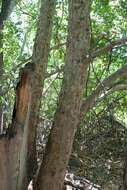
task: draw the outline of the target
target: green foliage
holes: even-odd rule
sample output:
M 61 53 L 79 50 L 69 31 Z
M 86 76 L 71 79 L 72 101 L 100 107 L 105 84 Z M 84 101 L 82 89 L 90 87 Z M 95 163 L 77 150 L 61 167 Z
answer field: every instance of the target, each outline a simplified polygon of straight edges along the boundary
M 108 166 L 108 161 L 111 161 L 113 165 L 117 161 L 123 162 L 121 159 L 123 155 L 126 143 L 126 128 L 119 123 L 120 128 L 107 119 L 111 115 L 120 120 L 127 122 L 126 115 L 127 109 L 126 111 L 127 96 L 125 91 L 118 91 L 120 92 L 114 93 L 107 97 L 96 107 L 92 111 L 88 113 L 85 121 L 79 129 L 76 135 L 74 147 L 74 152 L 78 153 L 78 159 L 82 160 L 83 167 L 76 170 L 82 175 L 86 175 L 93 180 L 92 181 L 101 185 L 111 182 L 115 183 L 120 176 L 120 174 L 116 175 L 118 170 L 114 170 L 114 166 L 110 168 L 114 171 L 109 171 Z M 40 1 L 36 0 L 31 1 L 27 0 L 25 1 L 19 1 L 16 7 L 7 22 L 6 21 L 3 33 L 4 35 L 3 41 L 4 65 L 4 69 L 3 78 L 0 82 L 0 86 L 2 86 L 3 96 L 0 97 L 0 102 L 5 105 L 6 127 L 10 121 L 15 97 L 14 89 L 17 82 L 19 70 L 32 55 L 34 41 L 36 30 L 36 24 L 38 16 L 40 4 Z M 56 108 L 60 89 L 63 77 L 63 72 L 66 53 L 66 41 L 68 29 L 68 2 L 65 0 L 59 0 L 57 3 L 53 29 L 51 43 L 50 55 L 49 60 L 44 89 L 42 97 L 42 102 L 41 106 L 40 117 L 51 120 L 52 121 Z M 127 28 L 127 0 L 101 0 L 93 0 L 91 8 L 91 52 L 96 50 L 116 40 L 127 36 L 126 28 Z M 111 51 L 101 56 L 97 57 L 89 67 L 88 78 L 85 91 L 84 92 L 84 98 L 90 95 L 97 86 L 99 84 L 101 84 L 102 80 L 107 77 L 119 68 L 126 64 L 127 52 L 127 45 L 116 47 Z M 122 84 L 126 84 L 127 80 L 122 81 L 118 81 Z M 81 150 L 81 146 L 85 146 L 82 152 Z M 100 118 L 99 113 L 104 113 Z M 106 135 L 108 131 L 110 133 L 108 137 Z M 120 173 L 122 168 L 119 165 Z M 104 109 L 108 109 L 106 113 Z

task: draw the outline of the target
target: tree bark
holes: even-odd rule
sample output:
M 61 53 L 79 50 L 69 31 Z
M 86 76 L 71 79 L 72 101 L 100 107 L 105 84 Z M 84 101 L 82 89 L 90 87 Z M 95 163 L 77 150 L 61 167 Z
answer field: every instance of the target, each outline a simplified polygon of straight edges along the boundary
M 54 12 L 55 8 L 55 0 L 42 0 L 42 4 L 41 8 L 40 15 L 37 32 L 33 53 L 32 59 L 32 63 L 29 63 L 21 70 L 19 82 L 16 89 L 16 99 L 12 119 L 12 123 L 8 130 L 6 134 L 1 136 L 0 143 L 0 190 L 20 190 L 27 189 L 28 184 L 33 177 L 35 173 L 36 167 L 36 142 L 35 144 L 36 136 L 36 131 L 39 108 L 42 92 L 43 84 L 45 76 L 48 61 L 48 57 L 50 46 L 50 41 L 53 17 Z
M 20 162 L 20 171 L 18 183 L 18 190 L 21 190 L 25 188 L 33 177 L 37 169 L 36 150 L 36 132 L 38 115 L 40 106 L 40 102 L 42 93 L 43 85 L 46 71 L 50 46 L 51 30 L 52 30 L 53 18 L 55 7 L 55 1 L 53 0 L 44 0 L 46 1 L 42 1 L 42 5 L 41 7 L 39 20 L 37 32 L 34 46 L 32 59 L 32 63 L 27 64 L 26 69 L 31 72 L 29 74 L 30 78 L 29 82 L 28 82 L 31 87 L 29 99 L 29 105 L 30 103 L 29 109 L 27 112 L 27 116 L 25 117 L 26 123 L 24 126 L 23 142 L 22 144 Z M 24 179 L 26 179 L 26 186 L 24 186 Z
M 3 21 L 4 23 L 2 14 L 3 10 L 3 3 L 2 3 L 0 15 L 0 92 L 2 92 L 2 82 L 4 70 L 3 54 L 2 47 L 3 49 L 3 32 L 4 26 Z M 1 97 L 0 104 L 0 135 L 3 131 L 3 104 L 2 99 Z
M 127 157 L 125 154 L 124 163 L 123 167 L 124 165 L 123 172 L 123 180 L 122 183 L 123 181 L 122 186 L 121 190 L 126 190 L 127 188 Z M 127 155 L 127 152 L 126 153 Z
M 65 62 L 64 78 L 61 91 L 59 98 L 58 107 L 56 111 L 52 128 L 48 141 L 42 164 L 38 175 L 37 180 L 34 184 L 34 190 L 61 190 L 63 186 L 64 178 L 68 162 L 71 152 L 74 137 L 79 120 L 80 110 L 82 102 L 84 88 L 86 83 L 88 63 L 87 55 L 89 54 L 90 42 L 90 16 L 89 18 L 90 10 L 90 0 L 69 0 L 69 30 L 67 46 L 66 63 Z
M 37 32 L 34 46 L 32 58 L 32 62 L 34 66 L 34 71 L 32 74 L 33 79 L 32 80 L 32 87 L 31 104 L 28 123 L 27 145 L 28 150 L 27 159 L 28 170 L 27 173 L 29 177 L 30 181 L 31 180 L 33 176 L 33 172 L 32 171 L 35 164 L 36 146 L 36 142 L 35 144 L 36 138 L 36 132 L 38 116 L 43 88 L 46 71 L 48 62 L 48 58 L 49 54 L 50 46 L 51 33 L 53 24 L 53 18 L 55 11 L 56 0 L 42 0 L 42 4 L 40 12 L 41 12 L 39 20 Z
M 3 56 L 3 52 L 1 50 L 3 46 L 2 39 L 3 41 L 3 25 L 1 25 L 0 30 L 0 92 L 2 92 L 2 82 L 4 70 Z M 1 97 L 0 102 L 0 135 L 3 131 L 3 102 Z

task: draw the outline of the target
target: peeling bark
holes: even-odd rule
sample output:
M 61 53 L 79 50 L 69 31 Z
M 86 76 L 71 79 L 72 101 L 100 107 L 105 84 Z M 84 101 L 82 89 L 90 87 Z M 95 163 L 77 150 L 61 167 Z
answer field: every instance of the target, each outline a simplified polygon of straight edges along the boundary
M 27 120 L 29 113 L 30 102 L 31 94 L 31 88 L 30 84 L 31 78 L 31 72 L 33 71 L 26 69 L 26 67 L 25 67 L 22 72 L 20 77 L 20 81 L 17 86 L 16 91 L 16 100 L 14 110 L 13 112 L 12 123 L 9 127 L 7 133 L 2 137 L 1 135 L 0 144 L 1 157 L 0 158 L 1 168 L 5 166 L 5 168 L 1 170 L 0 171 L 0 176 L 1 176 L 0 180 L 5 179 L 6 183 L 3 183 L 3 181 L 0 181 L 1 188 L 0 189 L 3 190 L 16 190 L 19 183 L 20 177 L 22 172 L 23 161 L 21 160 L 25 160 L 25 155 L 25 151 L 23 148 L 24 140 L 23 138 L 26 131 L 25 131 L 27 127 Z M 24 179 L 24 184 L 27 183 L 27 179 Z M 1 171 L 5 170 L 5 172 L 4 173 Z M 23 149 L 24 151 L 24 152 L 20 151 Z
M 16 93 L 17 101 L 16 99 L 15 108 L 13 114 L 13 120 L 12 129 L 12 133 L 17 133 L 17 130 L 21 129 L 22 135 L 21 146 L 20 144 L 19 151 L 19 171 L 18 175 L 17 184 L 18 190 L 22 189 L 27 187 L 28 183 L 27 168 L 27 145 L 27 136 L 29 128 L 28 129 L 28 124 L 30 109 L 31 101 L 31 97 L 32 91 L 31 93 L 32 87 L 32 79 L 33 69 L 31 64 L 30 62 L 30 66 L 26 65 L 22 72 L 20 81 L 17 86 Z

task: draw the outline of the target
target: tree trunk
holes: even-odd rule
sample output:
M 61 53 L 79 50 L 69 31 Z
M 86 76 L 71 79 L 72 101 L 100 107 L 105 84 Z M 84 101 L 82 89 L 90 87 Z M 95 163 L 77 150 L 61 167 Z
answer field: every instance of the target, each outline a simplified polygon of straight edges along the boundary
M 89 18 L 90 10 L 90 0 L 69 0 L 69 31 L 67 47 L 66 61 L 65 65 L 64 78 L 61 91 L 59 98 L 59 101 L 52 128 L 46 148 L 46 150 L 40 170 L 38 175 L 37 180 L 34 184 L 34 190 L 62 190 L 66 168 L 71 152 L 74 137 L 79 120 L 80 110 L 82 102 L 84 88 L 86 83 L 88 63 L 87 55 L 89 54 L 90 42 L 90 16 Z
M 42 0 L 41 12 L 40 15 L 37 33 L 34 47 L 32 59 L 32 63 L 29 63 L 21 70 L 19 82 L 16 89 L 16 99 L 15 106 L 13 111 L 12 122 L 11 126 L 9 127 L 6 135 L 2 135 L 0 141 L 0 190 L 23 190 L 27 189 L 28 183 L 32 179 L 35 172 L 36 166 L 36 145 L 35 141 L 36 137 L 36 133 L 37 119 L 38 115 L 41 96 L 44 79 L 47 66 L 49 50 L 53 16 L 55 8 L 55 0 Z
M 124 163 L 123 167 L 124 165 L 123 174 L 123 179 L 122 190 L 126 190 L 127 188 L 127 156 L 125 155 Z
M 29 179 L 31 180 L 33 176 L 29 176 L 33 173 L 32 171 L 33 169 L 36 152 L 36 142 L 35 144 L 36 138 L 36 132 L 37 122 L 41 99 L 43 87 L 48 61 L 49 52 L 50 48 L 50 44 L 51 34 L 53 22 L 53 18 L 55 11 L 55 7 L 56 1 L 54 0 L 42 0 L 41 13 L 39 20 L 38 28 L 36 36 L 35 43 L 33 51 L 32 62 L 34 65 L 34 71 L 32 74 L 33 79 L 32 84 L 32 88 L 31 105 L 29 118 L 28 125 L 29 130 L 28 131 L 28 137 L 27 135 L 28 142 L 27 146 L 29 151 L 27 155 L 28 161 L 27 160 L 28 165 L 28 169 Z
M 3 92 L 2 87 L 2 82 L 4 69 L 3 56 L 3 50 L 2 52 L 3 44 L 3 31 L 4 27 L 2 13 L 2 11 L 3 7 L 2 9 L 3 5 L 1 8 L 0 17 L 0 92 L 2 95 L 2 90 Z M 1 98 L 0 101 L 0 135 L 3 131 L 3 102 Z
M 2 89 L 3 73 L 3 67 L 4 69 L 3 60 L 3 52 L 0 52 L 0 92 L 2 95 L 3 90 Z M 0 134 L 4 133 L 3 132 L 3 103 L 2 96 L 1 94 L 0 97 L 1 95 L 0 102 Z M 2 38 L 2 31 L 0 28 L 0 50 L 2 47 L 2 42 L 1 44 Z

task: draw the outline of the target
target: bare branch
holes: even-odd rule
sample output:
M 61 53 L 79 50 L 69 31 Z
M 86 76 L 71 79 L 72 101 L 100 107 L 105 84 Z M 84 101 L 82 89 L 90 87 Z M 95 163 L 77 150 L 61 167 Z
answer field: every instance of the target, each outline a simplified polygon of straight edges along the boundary
M 74 184 L 70 181 L 64 181 L 64 185 L 67 185 L 72 187 L 73 188 L 79 189 L 80 190 L 84 190 L 84 187 L 77 185 Z
M 60 73 L 64 72 L 63 71 L 63 66 L 59 67 L 49 73 L 47 71 L 45 78 L 47 78 L 52 77 L 50 76 Z
M 122 45 L 125 45 L 127 42 L 127 38 L 124 38 L 120 39 L 111 43 L 112 44 L 109 44 L 100 49 L 96 50 L 95 52 L 91 53 L 90 60 L 95 58 L 103 54 L 109 52 L 107 51 L 111 51 L 114 47 Z M 50 73 L 46 73 L 46 76 L 44 77 L 48 78 L 53 75 L 58 73 L 59 72 L 63 72 L 63 67 L 61 67 L 55 70 Z M 50 51 L 61 48 L 61 47 L 66 45 L 66 42 L 60 44 L 58 44 L 50 48 Z M 21 66 L 25 64 L 29 61 L 30 62 L 32 58 L 31 57 L 29 58 L 22 63 L 20 63 L 20 64 L 16 66 L 15 70 Z
M 82 186 L 78 184 L 76 184 L 70 181 L 66 180 L 64 181 L 64 185 L 66 185 L 67 187 L 67 185 L 78 190 L 84 190 L 90 188 L 92 190 L 93 188 L 97 188 L 98 190 L 102 190 L 101 187 L 97 186 L 98 185 L 93 184 L 89 181 L 84 179 L 84 184 L 83 182 Z M 80 182 L 80 179 L 79 180 Z
M 62 43 L 61 43 L 51 47 L 50 50 L 50 51 L 58 49 L 64 46 L 66 46 L 66 42 Z
M 116 40 L 118 41 L 114 41 L 109 44 L 108 44 L 100 49 L 96 50 L 95 52 L 91 53 L 91 56 L 89 56 L 93 59 L 106 53 L 110 51 L 114 48 L 119 46 L 127 44 L 127 38 L 123 38 L 121 39 Z
M 114 92 L 122 90 L 127 90 L 127 84 L 119 84 L 117 85 L 112 88 L 111 89 L 110 91 L 109 89 L 108 95 L 113 93 Z
M 119 91 L 123 91 L 127 90 L 127 85 L 125 84 L 119 84 L 113 87 L 105 93 L 102 97 L 98 98 L 98 100 L 97 100 L 95 105 L 94 106 L 98 104 L 99 103 L 105 99 L 103 98 L 105 98 L 110 95 L 114 93 L 115 92 Z
M 127 64 L 123 66 L 123 67 L 119 69 L 108 77 L 102 81 L 92 93 L 85 101 L 84 99 L 81 109 L 81 113 L 82 117 L 81 115 L 82 118 L 84 114 L 85 113 L 95 106 L 95 104 L 96 106 L 100 97 L 101 99 L 102 93 L 103 95 L 103 96 L 107 94 L 108 91 L 112 89 L 114 91 L 115 89 L 115 91 L 118 90 L 118 87 L 119 87 L 119 90 L 123 88 L 123 86 L 119 86 L 116 84 L 119 82 L 119 81 L 127 78 Z M 113 89 L 114 86 L 114 90 Z M 124 87 L 125 89 L 125 86 Z
M 101 48 L 97 49 L 96 51 L 92 51 L 90 55 L 89 54 L 90 61 L 92 58 L 92 60 L 97 57 L 102 55 L 110 51 L 114 48 L 118 47 L 119 46 L 126 45 L 127 43 L 127 38 L 122 38 L 120 39 L 119 39 L 115 41 L 113 41 L 110 43 Z M 54 46 L 50 48 L 50 52 L 52 50 L 61 48 L 61 47 L 66 45 L 66 41 L 65 43 L 62 43 Z

